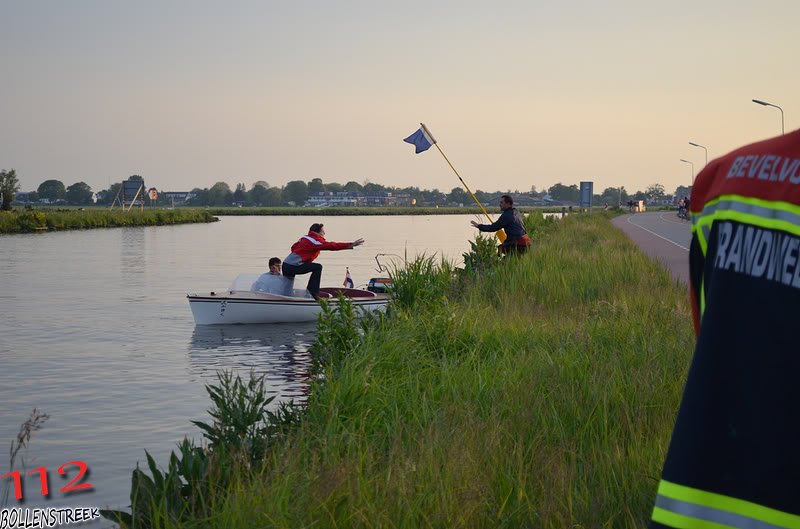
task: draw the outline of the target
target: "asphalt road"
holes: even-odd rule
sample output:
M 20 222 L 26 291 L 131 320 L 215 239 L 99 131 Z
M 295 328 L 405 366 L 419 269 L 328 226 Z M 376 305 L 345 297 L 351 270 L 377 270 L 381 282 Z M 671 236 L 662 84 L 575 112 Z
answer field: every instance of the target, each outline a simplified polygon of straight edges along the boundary
M 612 222 L 620 229 L 649 256 L 663 264 L 672 274 L 674 278 L 688 284 L 689 280 L 689 264 L 688 255 L 691 238 L 690 222 L 679 219 L 674 211 L 665 212 L 656 212 L 640 213 L 617 217 Z

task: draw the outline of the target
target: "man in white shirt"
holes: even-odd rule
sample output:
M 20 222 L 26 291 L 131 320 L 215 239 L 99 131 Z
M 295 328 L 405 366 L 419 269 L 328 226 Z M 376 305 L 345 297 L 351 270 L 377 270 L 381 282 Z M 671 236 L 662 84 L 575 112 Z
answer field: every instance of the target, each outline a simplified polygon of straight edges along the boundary
M 280 258 L 274 257 L 269 259 L 269 272 L 261 275 L 252 286 L 252 291 L 288 296 L 293 296 L 293 280 L 282 275 L 281 270 L 282 264 Z

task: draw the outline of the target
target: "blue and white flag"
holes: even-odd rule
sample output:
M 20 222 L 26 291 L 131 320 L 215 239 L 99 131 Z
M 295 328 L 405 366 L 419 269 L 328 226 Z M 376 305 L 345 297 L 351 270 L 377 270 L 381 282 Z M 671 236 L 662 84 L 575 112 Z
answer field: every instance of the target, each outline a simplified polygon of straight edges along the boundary
M 436 142 L 427 132 L 423 127 L 421 127 L 411 135 L 402 141 L 412 144 L 416 147 L 415 153 L 418 154 L 427 150 Z
M 345 279 L 343 283 L 343 286 L 347 288 L 354 288 L 354 283 L 351 276 L 349 270 L 349 266 L 346 270 L 346 274 Z

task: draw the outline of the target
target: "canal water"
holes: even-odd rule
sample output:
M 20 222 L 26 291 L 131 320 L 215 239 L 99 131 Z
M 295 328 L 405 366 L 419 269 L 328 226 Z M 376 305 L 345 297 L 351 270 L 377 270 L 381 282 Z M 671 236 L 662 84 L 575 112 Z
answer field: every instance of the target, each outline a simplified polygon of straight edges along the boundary
M 35 407 L 50 417 L 33 436 L 29 449 L 19 454 L 16 468 L 20 468 L 22 455 L 27 469 L 43 466 L 49 470 L 50 498 L 42 499 L 36 475 L 24 477 L 24 506 L 11 497 L 8 507 L 128 507 L 131 471 L 145 460 L 145 449 L 164 467 L 169 454 L 184 437 L 202 438 L 190 420 L 207 420 L 210 403 L 203 385 L 215 380 L 218 370 L 235 370 L 245 376 L 250 369 L 265 375 L 275 402 L 304 399 L 310 346 L 314 339 L 315 324 L 224 326 L 195 327 L 185 295 L 189 293 L 225 289 L 237 274 L 266 272 L 268 257 L 283 257 L 312 222 L 323 222 L 329 240 L 348 241 L 363 237 L 367 242 L 353 251 L 322 252 L 323 286 L 341 286 L 347 266 L 356 285 L 365 285 L 370 277 L 385 275 L 377 271 L 376 254 L 389 254 L 381 262 L 422 254 L 442 256 L 459 262 L 476 232 L 468 223 L 477 216 L 256 217 L 222 217 L 220 222 L 209 224 L 87 230 L 0 237 L 0 474 L 9 471 L 7 448 Z M 57 467 L 74 460 L 85 461 L 93 491 L 67 495 L 58 491 L 68 481 L 58 474 Z M 299 276 L 297 286 L 304 286 L 307 276 Z M 8 487 L 10 478 L 3 478 L 0 487 Z M 68 467 L 72 479 L 77 467 Z

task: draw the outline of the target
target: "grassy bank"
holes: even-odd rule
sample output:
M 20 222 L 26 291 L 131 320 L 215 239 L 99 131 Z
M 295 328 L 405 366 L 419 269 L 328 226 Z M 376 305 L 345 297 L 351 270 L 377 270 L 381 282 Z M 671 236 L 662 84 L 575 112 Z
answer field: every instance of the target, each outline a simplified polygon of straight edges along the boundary
M 481 214 L 476 205 L 468 207 L 443 207 L 439 208 L 431 207 L 326 207 L 322 208 L 314 207 L 260 207 L 238 208 L 231 207 L 213 208 L 208 209 L 213 215 L 277 215 L 300 216 L 363 216 L 418 215 L 436 215 Z M 526 212 L 533 211 L 554 212 L 561 212 L 561 207 L 555 208 L 529 208 L 523 207 L 519 210 Z M 489 212 L 496 215 L 500 213 L 499 207 L 487 208 Z
M 158 209 L 134 210 L 127 212 L 116 210 L 94 208 L 83 210 L 61 210 L 47 209 L 23 210 L 19 209 L 7 212 L 0 212 L 0 233 L 22 233 L 47 230 L 82 229 L 133 226 L 141 226 L 209 222 L 218 220 L 205 209 L 180 209 L 170 210 Z
M 162 511 L 153 527 L 382 527 L 637 528 L 646 526 L 693 345 L 687 291 L 638 250 L 601 215 L 577 215 L 560 222 L 536 224 L 533 251 L 520 260 L 491 265 L 453 281 L 450 266 L 420 259 L 399 274 L 396 308 L 389 320 L 369 326 L 363 337 L 345 325 L 321 321 L 316 350 L 328 359 L 320 382 L 315 382 L 302 420 L 268 449 L 263 470 L 237 473 L 234 480 L 217 480 L 217 493 L 202 498 L 202 513 L 177 522 Z

